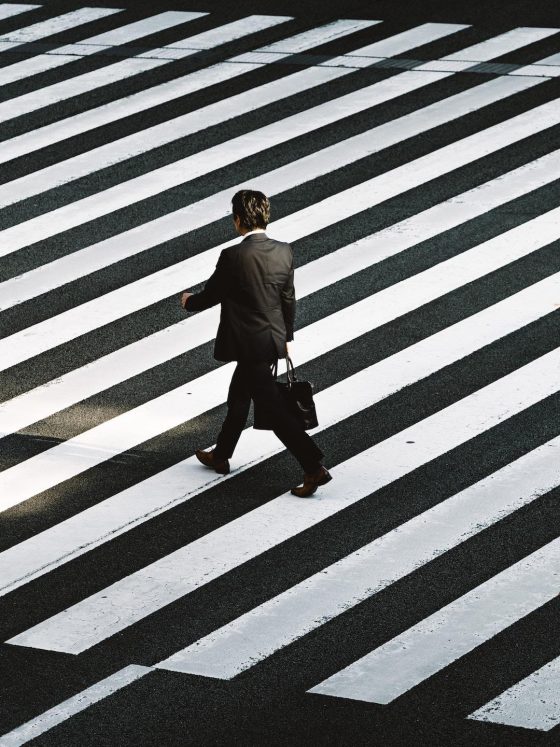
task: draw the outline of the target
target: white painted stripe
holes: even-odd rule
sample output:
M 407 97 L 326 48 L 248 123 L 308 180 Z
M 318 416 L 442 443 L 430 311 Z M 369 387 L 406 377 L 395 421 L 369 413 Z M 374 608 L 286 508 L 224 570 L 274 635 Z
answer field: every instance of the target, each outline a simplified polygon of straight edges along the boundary
M 556 66 L 537 64 L 522 67 L 512 72 L 508 73 L 508 75 L 515 76 L 527 76 L 551 78 L 560 77 L 560 65 Z
M 182 58 L 195 54 L 197 50 L 188 49 L 189 38 L 169 45 L 163 49 L 175 49 L 174 54 L 168 58 L 161 54 L 149 58 L 144 55 L 139 55 L 75 77 L 11 99 L 0 104 L 0 123 L 67 99 L 92 90 L 99 87 L 166 64 L 173 59 Z M 255 31 L 256 27 L 240 29 L 238 25 L 238 37 Z M 260 24 L 264 28 L 274 24 L 274 16 L 268 16 L 268 24 Z M 286 20 L 286 16 L 280 16 L 281 22 Z M 169 18 L 168 26 L 174 25 Z M 183 22 L 177 19 L 176 23 Z M 178 10 L 175 15 L 179 14 Z
M 270 53 L 284 57 L 305 51 L 311 48 L 317 47 L 340 38 L 345 35 L 359 31 L 381 23 L 381 20 L 369 20 L 341 19 L 322 26 L 310 29 L 295 36 L 272 43 L 259 49 L 256 53 Z M 242 55 L 233 58 L 238 62 L 242 61 Z
M 523 138 L 560 120 L 560 108 L 551 102 L 454 143 L 326 199 L 279 221 L 273 227 L 274 231 L 286 228 L 280 235 L 291 241 L 318 230 L 357 213 L 402 192 Z M 185 283 L 185 276 L 179 273 L 181 262 L 65 312 L 0 340 L 0 365 L 5 369 L 28 358 L 150 304 L 179 290 L 178 283 Z M 186 224 L 192 231 L 196 225 L 196 216 L 206 219 L 204 200 L 112 238 L 114 242 L 134 241 L 139 245 L 142 240 L 146 249 L 183 233 Z M 217 260 L 220 250 L 236 242 L 231 241 L 215 248 L 200 258 L 207 263 Z M 560 155 L 558 151 L 545 158 L 553 171 Z M 542 177 L 539 160 L 530 165 L 529 173 Z M 278 182 L 269 191 L 266 179 L 262 178 L 255 186 L 271 194 Z M 224 216 L 229 205 L 226 200 L 222 206 Z
M 360 602 L 370 597 L 526 505 L 558 485 L 560 477 L 551 457 L 551 449 L 560 447 L 559 437 L 408 521 L 349 555 L 199 640 L 158 664 L 160 668 L 224 679 L 230 679 Z M 382 446 L 375 446 L 367 452 L 349 460 L 332 471 L 337 483 L 357 483 L 365 498 L 379 483 L 380 453 L 389 456 Z M 394 461 L 403 457 L 395 452 L 389 455 Z M 382 467 L 383 481 L 387 479 L 387 467 Z
M 136 58 L 156 58 L 166 60 L 173 60 L 182 59 L 201 50 L 208 50 L 226 43 L 234 41 L 248 35 L 271 27 L 293 19 L 289 16 L 252 15 L 209 30 L 182 40 L 171 43 L 165 47 L 137 54 Z
M 539 64 L 546 65 L 550 65 L 555 66 L 560 65 L 560 53 L 555 53 L 542 60 L 541 60 Z
M 560 657 L 557 657 L 495 698 L 467 717 L 475 720 L 544 731 L 548 731 L 560 724 Z
M 132 41 L 155 33 L 167 28 L 206 16 L 209 13 L 201 12 L 166 11 L 111 30 L 79 42 L 84 45 L 115 46 L 126 44 Z M 64 54 L 73 44 L 56 51 Z
M 455 74 L 469 69 L 469 68 L 474 66 L 472 62 L 441 59 L 427 62 L 418 65 L 413 68 L 414 71 L 423 71 L 446 72 Z
M 0 103 L 0 122 L 4 122 L 42 108 L 88 92 L 100 87 L 119 81 L 166 64 L 166 60 L 130 58 L 54 84 L 27 93 Z
M 191 459 L 133 487 L 0 554 L 0 596 L 74 557 L 189 498 L 207 487 L 209 478 L 202 476 L 195 460 Z M 372 329 L 398 316 L 490 271 L 489 258 L 498 255 L 503 262 L 514 261 L 508 249 L 523 241 L 523 237 L 516 231 L 484 243 L 456 260 L 450 260 L 377 294 L 375 298 L 376 307 L 368 311 Z M 553 298 L 557 290 L 558 276 L 554 275 L 507 299 L 465 321 L 460 327 L 434 337 L 429 344 L 437 349 L 424 357 L 434 365 L 444 365 L 456 356 L 466 355 L 472 348 L 465 348 L 467 338 L 479 345 L 488 344 L 501 335 L 527 324 L 552 310 Z M 380 372 L 382 365 L 374 366 L 318 396 L 322 412 L 328 413 L 326 422 L 321 416 L 321 428 L 328 427 L 349 414 L 371 404 L 374 380 L 378 397 L 388 396 L 394 389 L 412 382 L 406 363 L 395 380 L 393 371 L 388 377 L 389 389 L 382 390 Z M 246 467 L 267 456 L 272 446 L 268 441 L 251 444 Z M 526 224 L 526 235 L 538 236 L 539 226 Z M 446 338 L 461 339 L 462 347 L 459 353 Z M 348 260 L 339 256 L 333 258 L 333 269 Z M 303 331 L 304 337 L 313 337 L 317 327 Z M 441 359 L 441 350 L 448 351 L 451 359 Z M 312 262 L 308 267 L 310 277 L 316 276 Z M 180 339 L 189 339 L 184 332 L 178 342 L 177 355 L 180 351 Z M 354 392 L 363 392 L 365 399 L 358 398 Z M 409 360 L 414 350 L 409 349 L 405 352 Z M 414 376 L 427 373 L 415 369 Z M 185 494 L 185 485 L 189 485 L 189 491 Z M 390 365 L 399 369 L 394 361 Z
M 78 134 L 82 135 L 87 131 L 192 92 L 205 89 L 209 86 L 255 69 L 257 65 L 239 63 L 238 58 L 234 57 L 225 62 L 195 72 L 126 97 L 47 125 L 3 142 L 0 151 L 0 162 L 6 161 Z M 298 51 L 304 51 L 314 45 L 320 44 L 322 38 L 332 38 L 336 32 L 338 38 L 380 22 L 376 21 L 349 22 L 345 21 L 336 21 L 297 35 L 293 37 L 293 47 Z
M 0 69 L 0 83 L 7 83 L 66 64 L 75 60 L 77 56 L 85 56 L 93 54 L 108 46 L 126 43 L 146 35 L 146 23 L 142 21 L 121 27 L 112 31 L 84 40 L 78 44 L 71 44 Z M 254 16 L 199 34 L 182 41 L 172 43 L 166 47 L 137 54 L 136 58 L 178 59 L 184 57 L 185 47 L 179 46 L 189 43 L 189 52 L 201 47 L 204 40 L 206 49 L 213 47 L 212 40 L 216 41 L 215 45 L 223 43 L 222 38 L 233 39 L 287 21 L 290 17 L 270 16 Z M 132 97 L 145 96 L 146 92 L 142 91 Z M 204 13 L 192 13 L 193 17 L 204 16 Z M 130 96 L 125 99 L 129 104 Z
M 438 39 L 468 28 L 468 26 L 460 24 L 425 23 L 385 39 L 369 44 L 320 64 L 335 65 L 352 63 L 351 57 L 372 58 L 371 63 L 380 58 L 387 58 L 395 56 Z
M 43 734 L 52 728 L 132 683 L 153 670 L 149 667 L 130 665 L 125 668 L 100 681 L 11 731 L 0 737 L 0 747 L 18 747 Z
M 67 138 L 123 117 L 197 90 L 203 89 L 216 83 L 254 69 L 258 58 L 252 58 L 251 62 L 242 65 L 239 55 L 228 61 L 138 93 L 121 100 L 115 101 L 34 130 L 4 142 L 0 151 L 0 163 L 4 162 Z M 378 22 L 355 22 L 340 21 L 297 35 L 290 40 L 283 40 L 294 53 L 305 51 L 311 47 L 319 45 L 336 34 L 340 36 Z M 483 49 L 478 56 L 481 61 L 488 59 L 494 45 L 490 44 L 485 54 Z M 264 55 L 265 63 L 279 58 L 280 53 L 276 49 L 274 57 Z M 366 47 L 351 54 L 369 49 Z M 378 53 L 382 53 L 383 49 L 378 49 Z M 328 61 L 321 65 L 330 65 Z M 457 30 L 464 28 L 458 25 Z
M 0 123 L 81 94 L 168 63 L 173 59 L 183 58 L 196 53 L 197 49 L 187 49 L 188 42 L 198 43 L 199 34 L 168 46 L 174 50 L 172 57 L 167 58 L 164 54 L 148 56 L 142 54 L 56 83 L 0 103 Z M 226 25 L 223 37 L 231 41 L 261 28 L 266 28 L 285 21 L 287 17 L 260 16 L 260 23 L 254 22 L 252 29 L 240 21 Z M 162 30 L 185 22 L 201 14 L 170 11 L 162 14 L 155 30 Z M 215 28 L 214 34 L 218 39 L 219 33 Z
M 104 17 L 116 13 L 118 9 L 85 7 L 37 23 L 8 33 L 0 36 L 0 53 L 21 45 L 29 43 L 57 34 L 75 27 Z
M 219 27 L 208 30 L 181 42 L 174 42 L 167 46 L 173 50 L 185 49 L 189 51 L 210 49 L 227 43 L 251 33 L 255 33 L 274 25 L 292 20 L 292 16 L 275 16 L 254 14 Z
M 0 187 L 0 208 L 9 205 L 126 159 L 237 116 L 241 112 L 258 108 L 345 75 L 345 70 L 314 67 L 282 78 L 230 97 L 83 153 L 11 181 Z M 290 118 L 285 127 L 290 128 L 304 117 L 307 122 L 316 115 L 321 127 L 325 124 L 323 112 L 332 109 L 337 119 L 441 79 L 441 76 L 404 74 L 365 88 L 359 92 L 327 102 L 302 114 Z M 254 131 L 232 141 L 233 145 L 244 142 L 251 136 L 258 140 L 263 138 L 260 148 L 266 148 L 266 139 L 278 129 L 276 125 Z M 194 157 L 195 164 L 203 162 L 206 153 L 214 159 L 204 173 L 216 168 L 215 160 L 219 153 L 228 153 L 227 143 L 199 153 L 189 159 L 189 164 Z M 511 85 L 503 89 L 513 93 L 542 81 L 524 81 L 516 87 Z M 398 45 L 391 43 L 393 37 L 384 40 L 388 49 L 402 49 L 405 41 L 401 38 Z M 228 164 L 233 156 L 228 156 L 222 165 Z M 195 165 L 195 175 L 203 173 L 199 165 L 198 172 Z M 191 167 L 185 164 L 188 174 Z
M 146 403 L 104 422 L 33 457 L 0 472 L 0 508 L 6 509 L 81 473 L 210 409 L 222 403 L 234 365 L 228 364 L 180 386 Z M 371 296 L 302 329 L 298 335 L 299 342 L 304 341 L 304 350 L 296 357 L 301 364 L 345 343 L 370 330 L 374 325 L 375 314 L 380 305 L 376 296 Z M 538 317 L 553 310 L 553 301 L 537 295 Z M 431 365 L 440 357 L 433 351 L 425 360 Z M 389 379 L 392 384 L 400 378 L 394 371 Z M 427 374 L 421 364 L 417 363 L 416 374 L 419 366 L 423 376 Z M 448 344 L 445 352 L 455 350 L 455 346 Z M 463 284 L 460 271 L 456 283 Z M 512 313 L 506 324 L 517 318 Z M 419 342 L 416 350 L 423 350 L 423 345 Z M 468 341 L 461 340 L 462 345 L 468 345 Z M 460 355 L 466 354 L 461 346 Z M 421 290 L 423 278 L 418 283 Z M 558 225 L 554 231 L 558 236 Z
M 557 386 L 557 374 L 560 361 L 560 348 L 549 353 L 376 445 L 361 455 L 365 464 L 374 459 L 378 469 L 374 473 L 375 479 L 364 486 L 354 479 L 355 471 L 350 469 L 347 479 L 342 476 L 322 489 L 320 500 L 303 502 L 282 496 L 291 518 L 288 536 L 281 536 L 284 525 L 278 520 L 269 525 L 260 521 L 263 513 L 257 513 L 257 525 L 248 532 L 239 532 L 255 511 L 145 567 L 11 639 L 8 643 L 77 654 L 149 615 L 295 533 L 294 528 L 309 513 L 320 519 L 335 512 L 339 503 L 349 504 L 363 496 L 363 491 L 372 492 L 512 416 L 553 393 Z M 360 388 L 345 391 L 346 399 L 364 396 Z M 398 381 L 400 368 L 393 367 L 389 373 Z M 370 384 L 374 397 L 378 379 L 375 375 Z M 225 534 L 236 527 L 228 542 Z M 441 354 L 442 349 L 439 345 L 435 351 Z M 270 530 L 275 538 L 269 541 Z
M 560 593 L 560 539 L 556 539 L 420 622 L 313 688 L 310 692 L 384 704 L 392 701 L 537 609 Z
M 449 56 L 415 66 L 415 70 L 447 71 L 451 73 L 462 71 L 475 64 L 488 61 L 495 57 L 517 49 L 549 35 L 546 31 L 557 33 L 560 29 L 535 29 L 535 34 L 527 33 L 527 29 L 520 28 L 512 30 L 456 52 Z M 369 45 L 356 52 L 350 53 L 325 62 L 320 64 L 329 65 L 355 65 L 360 67 L 364 66 L 366 57 L 377 57 L 378 61 L 384 60 L 384 55 L 390 56 L 383 50 L 377 49 L 375 45 Z
M 529 45 L 542 40 L 550 36 L 558 33 L 560 29 L 556 28 L 520 27 L 472 46 L 467 49 L 445 56 L 445 60 L 455 60 L 468 61 L 476 63 L 500 57 L 521 47 Z
M 513 73 L 517 75 L 548 75 L 555 77 L 559 74 L 560 66 L 560 53 L 556 53 L 539 61 L 520 68 Z
M 89 174 L 233 117 L 250 107 L 250 97 L 257 101 L 252 110 L 333 79 L 331 69 L 313 68 L 264 85 L 125 137 L 6 183 L 0 187 L 0 207 L 4 207 Z M 193 179 L 249 155 L 330 123 L 442 79 L 440 75 L 429 73 L 404 73 L 327 102 L 262 128 L 247 133 L 113 188 L 115 193 L 134 188 L 151 177 L 157 184 L 152 189 L 156 194 L 162 180 L 170 179 L 170 187 L 187 174 Z M 403 116 L 313 154 L 305 160 L 314 164 L 317 175 L 325 172 L 323 162 L 334 149 L 342 155 L 340 166 L 424 131 L 422 121 L 426 130 L 543 82 L 537 78 L 514 78 L 506 76 L 483 84 Z M 86 205 L 103 198 L 104 191 L 88 198 Z M 297 161 L 290 168 L 297 168 Z M 314 178 L 314 173 L 305 180 Z
M 30 219 L 0 232 L 0 256 L 5 256 L 24 247 L 95 219 L 184 183 L 186 174 L 192 179 L 328 124 L 369 108 L 380 101 L 387 100 L 387 89 L 395 91 L 391 77 L 383 87 L 378 83 L 271 124 L 116 185 L 100 192 Z M 394 169 L 367 182 L 371 188 L 382 183 L 384 187 L 379 202 L 490 153 L 560 122 L 560 109 L 555 100 L 537 107 Z M 506 78 L 491 83 L 526 85 L 534 80 Z M 291 168 L 303 172 L 298 161 Z M 210 222 L 204 213 L 205 224 Z M 194 230 L 194 226 L 189 223 L 189 230 Z M 369 200 L 368 207 L 376 203 Z
M 0 7 L 0 20 L 2 20 L 27 11 L 39 8 L 42 5 L 3 3 Z
M 474 45 L 468 48 L 444 57 L 443 61 L 454 61 L 460 63 L 465 63 L 463 69 L 467 69 L 477 63 L 484 62 L 504 55 L 519 48 L 536 42 L 558 33 L 560 29 L 556 28 L 520 27 L 503 34 Z
M 11 507 L 42 491 L 109 459 L 119 453 L 201 414 L 222 402 L 235 364 L 227 364 L 97 426 L 19 464 L 0 472 L 0 505 L 2 509 Z M 315 357 L 368 331 L 372 325 L 370 308 L 374 302 L 369 298 L 327 317 L 299 331 L 298 338 L 306 341 L 305 349 L 297 355 L 300 364 Z M 325 336 L 325 329 L 331 329 L 329 336 Z
M 0 404 L 0 435 L 6 436 L 161 363 L 209 341 L 214 337 L 219 311 L 210 309 L 132 343 L 86 365 Z M 399 283 L 377 294 L 378 308 L 372 313 L 379 326 L 413 309 L 524 256 L 560 237 L 560 208 L 557 208 L 421 273 L 406 281 L 404 286 Z M 426 234 L 411 234 L 408 220 L 341 248 L 296 270 L 296 282 L 299 299 L 304 297 L 387 258 L 411 246 L 417 238 L 427 239 Z M 460 210 L 453 213 L 453 204 L 449 200 L 431 210 L 433 231 L 442 231 L 450 227 L 449 223 L 441 225 L 436 216 L 444 211 L 453 216 L 455 225 L 478 214 L 482 203 L 487 210 L 493 205 L 486 190 L 487 202 L 471 202 L 475 190 L 461 195 Z M 206 270 L 194 257 L 189 270 L 185 269 L 183 274 L 197 283 Z M 498 182 L 502 197 L 508 198 L 502 183 Z M 415 218 L 421 222 L 423 213 Z
M 0 84 L 5 84 L 52 69 L 76 60 L 76 56 L 85 56 L 93 54 L 104 48 L 128 43 L 153 33 L 161 29 L 161 23 L 169 20 L 168 13 L 164 13 L 149 18 L 134 22 L 86 39 L 77 44 L 70 44 L 13 64 L 0 68 Z M 185 13 L 182 22 L 207 15 L 203 13 Z M 112 10 L 113 13 L 121 11 Z M 165 18 L 161 18 L 162 14 Z
M 434 81 L 433 74 L 426 74 L 426 78 L 414 77 L 397 85 L 390 79 L 315 107 L 185 158 L 178 161 L 22 223 L 1 233 L 4 255 L 21 248 L 31 240 L 36 241 L 53 234 L 51 215 L 57 217 L 58 232 L 113 211 L 120 206 L 157 194 L 161 191 L 185 182 L 185 173 L 192 179 L 297 136 L 330 123 Z M 95 166 L 97 153 L 85 153 L 72 162 L 68 173 L 66 165 L 50 167 L 43 176 L 35 173 L 21 181 L 7 185 L 1 190 L 1 205 L 4 206 L 90 172 Z M 136 143 L 136 152 L 142 152 L 149 148 L 154 134 L 156 144 L 160 144 L 157 136 L 164 130 L 163 142 L 207 127 L 207 113 L 204 108 L 180 118 L 188 125 L 179 129 L 174 121 L 157 127 L 156 133 L 142 132 L 117 143 L 102 147 L 100 165 L 119 161 L 128 157 L 130 143 Z M 240 110 L 236 104 L 245 102 L 247 96 L 243 94 L 232 101 L 226 100 L 210 107 L 211 113 L 218 113 L 218 122 L 224 116 L 235 116 Z M 265 91 L 264 106 L 277 90 L 281 97 L 292 95 L 297 88 L 299 75 L 296 80 L 282 79 Z M 331 70 L 312 70 L 311 82 L 314 86 L 333 78 Z M 8 186 L 13 188 L 15 199 L 11 198 Z M 52 226 L 45 232 L 46 223 Z M 77 213 L 83 215 L 78 221 Z

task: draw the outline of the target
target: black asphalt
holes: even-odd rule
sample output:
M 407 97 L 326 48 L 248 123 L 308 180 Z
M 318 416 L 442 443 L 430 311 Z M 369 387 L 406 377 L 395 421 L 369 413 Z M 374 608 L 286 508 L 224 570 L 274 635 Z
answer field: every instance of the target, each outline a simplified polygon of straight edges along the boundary
M 547 733 L 467 720 L 467 715 L 560 654 L 559 599 L 554 599 L 387 706 L 309 694 L 308 689 L 559 536 L 560 491 L 558 487 L 228 682 L 157 670 L 29 743 L 55 747 L 143 745 L 395 745 L 519 747 L 560 743 L 560 726 Z M 78 656 L 0 644 L 0 733 L 7 732 L 129 664 L 150 666 L 559 435 L 560 395 L 559 391 L 313 527 L 200 588 Z M 213 11 L 211 15 L 115 50 L 109 50 L 2 88 L 2 101 L 133 55 L 253 12 L 294 15 L 293 21 L 95 91 L 0 124 L 0 141 L 336 18 L 380 18 L 386 22 L 313 50 L 314 59 L 327 59 L 427 21 L 470 23 L 472 28 L 401 55 L 400 59 L 430 60 L 519 26 L 560 26 L 560 6 L 550 1 L 465 3 L 431 0 L 422 3 L 307 0 L 148 2 L 101 2 L 90 5 L 127 7 L 126 12 L 34 44 L 0 54 L 1 66 L 166 9 Z M 0 642 L 5 640 L 289 490 L 300 479 L 300 469 L 284 451 L 113 539 L 0 598 Z M 324 147 L 491 79 L 487 72 L 462 73 L 380 105 L 0 258 L 0 282 L 237 184 Z M 560 308 L 323 431 L 316 437 L 331 468 L 558 347 Z M 560 240 L 325 353 L 298 369 L 319 391 L 560 271 Z M 226 409 L 223 404 L 0 514 L 0 552 L 191 456 L 195 448 L 212 444 Z M 559 205 L 560 184 L 557 180 L 300 300 L 296 325 L 303 327 L 473 247 Z M 374 67 L 237 117 L 1 210 L 1 230 L 289 115 L 399 73 L 399 69 Z M 536 134 L 293 243 L 298 267 L 560 148 L 559 125 Z M 217 368 L 209 342 L 0 440 L 0 469 L 7 469 L 105 421 Z M 524 91 L 273 197 L 274 220 L 558 97 L 560 78 Z M 0 339 L 233 238 L 230 219 L 219 220 L 151 249 L 0 313 Z M 7 400 L 185 318 L 176 294 L 0 373 L 0 401 Z M 0 169 L 0 183 L 300 69 L 313 62 L 308 54 L 253 72 L 13 160 Z M 521 66 L 560 51 L 559 34 L 497 60 Z M 25 25 L 80 6 L 81 2 L 46 2 L 26 15 Z M 17 16 L 0 22 L 0 36 L 25 24 Z

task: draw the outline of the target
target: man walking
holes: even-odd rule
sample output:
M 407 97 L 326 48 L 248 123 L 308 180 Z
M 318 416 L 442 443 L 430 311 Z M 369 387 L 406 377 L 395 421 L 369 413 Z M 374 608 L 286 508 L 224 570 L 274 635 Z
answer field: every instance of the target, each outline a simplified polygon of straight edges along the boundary
M 290 244 L 270 239 L 265 232 L 270 216 L 270 201 L 261 191 L 243 190 L 236 193 L 232 200 L 233 219 L 236 230 L 244 238 L 240 243 L 222 251 L 214 272 L 200 294 L 182 293 L 181 304 L 186 311 L 200 311 L 221 303 L 221 314 L 213 356 L 220 361 L 236 361 L 237 365 L 232 378 L 227 399 L 227 415 L 217 439 L 216 447 L 210 451 L 196 450 L 196 457 L 205 465 L 222 474 L 230 473 L 229 461 L 246 423 L 252 398 L 256 408 L 266 413 L 276 435 L 299 462 L 304 471 L 303 485 L 293 488 L 291 492 L 300 497 L 308 497 L 333 478 L 321 462 L 323 454 L 294 415 L 284 407 L 272 373 L 273 364 L 288 351 L 287 343 L 292 340 L 296 305 L 294 287 L 293 253 Z

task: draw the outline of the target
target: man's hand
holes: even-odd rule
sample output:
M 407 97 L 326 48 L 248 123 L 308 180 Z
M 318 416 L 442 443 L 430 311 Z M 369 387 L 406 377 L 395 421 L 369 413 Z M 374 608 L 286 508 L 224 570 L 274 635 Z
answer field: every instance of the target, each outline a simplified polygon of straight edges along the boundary
M 192 293 L 186 291 L 182 294 L 181 299 L 181 305 L 183 309 L 186 309 L 186 304 L 189 297 L 193 295 Z

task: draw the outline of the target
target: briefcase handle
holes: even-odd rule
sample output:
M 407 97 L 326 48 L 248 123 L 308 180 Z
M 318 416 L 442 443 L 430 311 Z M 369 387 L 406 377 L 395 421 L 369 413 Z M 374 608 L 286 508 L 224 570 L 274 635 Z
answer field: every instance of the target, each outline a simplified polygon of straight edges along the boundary
M 286 366 L 287 380 L 289 387 L 298 380 L 295 372 L 295 368 L 292 360 L 288 353 L 285 357 L 286 362 Z M 278 360 L 276 360 L 273 365 L 272 373 L 274 378 L 276 379 L 278 375 Z

